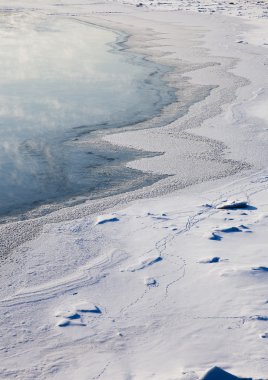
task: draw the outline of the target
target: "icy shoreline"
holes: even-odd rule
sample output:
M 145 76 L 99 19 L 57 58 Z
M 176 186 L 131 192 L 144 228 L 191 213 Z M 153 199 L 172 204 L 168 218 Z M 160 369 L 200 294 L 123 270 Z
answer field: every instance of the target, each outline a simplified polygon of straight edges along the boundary
M 125 148 L 120 149 L 102 141 L 98 136 L 124 129 L 124 127 L 144 122 L 159 114 L 166 105 L 172 103 L 176 98 L 173 90 L 167 86 L 163 78 L 170 69 L 146 60 L 143 56 L 135 55 L 125 51 L 127 35 L 95 26 L 74 18 L 54 17 L 43 14 L 38 18 L 38 11 L 16 13 L 11 11 L 4 16 L 1 12 L 0 44 L 1 56 L 0 72 L 7 71 L 6 75 L 0 78 L 2 89 L 1 99 L 0 152 L 0 175 L 2 182 L 0 189 L 0 223 L 8 223 L 38 215 L 38 207 L 41 207 L 40 216 L 67 206 L 75 205 L 87 200 L 91 200 L 130 191 L 156 181 L 159 177 L 142 173 L 126 167 L 123 163 L 146 156 L 146 152 Z M 68 41 L 61 55 L 59 52 L 65 37 Z M 22 63 L 26 56 L 29 62 L 27 67 Z M 16 61 L 17 50 L 25 51 L 24 55 L 20 52 Z
M 33 238 L 11 251 L 3 266 L 0 300 L 2 324 L 1 363 L 0 376 L 4 378 L 37 379 L 79 379 L 196 380 L 216 365 L 238 376 L 265 380 L 268 372 L 267 349 L 268 313 L 266 285 L 268 269 L 267 253 L 268 196 L 267 149 L 267 114 L 265 110 L 267 87 L 264 79 L 266 60 L 263 49 L 263 38 L 256 28 L 249 34 L 246 24 L 233 18 L 165 12 L 150 12 L 126 6 L 108 3 L 92 5 L 92 17 L 104 24 L 114 25 L 151 34 L 153 41 L 143 46 L 137 34 L 133 33 L 133 47 L 150 50 L 159 59 L 187 59 L 220 62 L 188 73 L 194 83 L 218 85 L 207 100 L 193 106 L 187 115 L 164 128 L 113 135 L 108 137 L 113 143 L 165 152 L 163 156 L 134 162 L 130 166 L 144 170 L 181 176 L 181 166 L 185 169 L 185 185 L 189 185 L 188 170 L 203 180 L 207 170 L 212 173 L 219 161 L 229 169 L 228 163 L 246 161 L 252 168 L 246 173 L 234 174 L 226 178 L 208 176 L 206 180 L 168 195 L 164 193 L 184 186 L 173 181 L 168 188 L 158 184 L 149 194 L 143 191 L 98 202 L 55 213 L 47 218 L 3 227 L 1 231 L 13 228 L 13 236 L 29 232 Z M 244 208 L 221 208 L 226 199 L 248 203 Z M 220 142 L 220 150 L 206 147 L 212 139 Z M 211 158 L 211 153 L 222 154 L 222 144 L 229 147 L 224 156 Z M 194 140 L 185 139 L 189 127 Z M 191 39 L 198 38 L 193 46 L 188 46 Z M 98 211 L 109 208 L 104 215 Z M 183 151 L 178 152 L 175 146 L 180 146 Z M 151 196 L 156 198 L 135 200 Z M 178 29 L 182 35 L 178 40 Z M 158 38 L 162 32 L 164 40 Z

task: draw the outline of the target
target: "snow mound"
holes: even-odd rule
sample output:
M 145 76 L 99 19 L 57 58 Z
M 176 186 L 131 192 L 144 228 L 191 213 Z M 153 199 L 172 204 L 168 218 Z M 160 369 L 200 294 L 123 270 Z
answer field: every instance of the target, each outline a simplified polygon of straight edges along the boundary
M 83 315 L 89 313 L 96 314 L 100 314 L 102 313 L 100 308 L 94 304 L 83 301 L 69 308 L 59 310 L 55 314 L 56 319 L 57 318 L 61 318 L 57 324 L 58 327 L 77 326 L 86 326 L 86 325 L 83 321 Z
M 205 376 L 200 380 L 253 380 L 250 378 L 240 378 L 233 375 L 225 371 L 220 368 L 215 366 L 206 373 Z
M 213 258 L 208 258 L 202 259 L 199 261 L 197 262 L 200 263 L 205 264 L 216 263 L 220 262 L 221 258 L 220 260 L 220 257 L 211 257 Z
M 248 202 L 244 200 L 227 200 L 222 203 L 216 206 L 217 209 L 237 209 L 246 208 L 248 206 Z
M 233 227 L 228 227 L 220 229 L 219 231 L 225 233 L 232 233 L 237 232 L 241 232 L 243 231 L 239 228 L 235 226 L 231 226 Z
M 148 277 L 150 278 L 146 278 L 144 281 L 145 285 L 149 287 L 154 287 L 158 286 L 158 283 L 156 279 L 152 277 Z
M 115 222 L 119 221 L 119 218 L 113 215 L 106 215 L 102 216 L 98 216 L 95 224 L 98 225 L 100 225 L 111 222 Z
M 265 272 L 263 273 L 268 272 L 268 267 L 266 266 L 259 266 L 257 267 L 253 267 L 252 270 L 254 271 L 261 272 Z
M 218 241 L 222 240 L 222 237 L 218 234 L 216 232 L 212 232 L 208 237 L 209 240 Z
M 164 259 L 160 256 L 156 256 L 154 257 L 150 257 L 141 261 L 138 263 L 128 267 L 129 268 L 123 269 L 122 268 L 121 272 L 127 271 L 128 272 L 133 272 L 144 269 L 145 268 L 159 262 L 163 260 Z
M 77 304 L 76 307 L 76 311 L 80 313 L 92 313 L 101 314 L 101 309 L 97 306 L 96 305 L 91 303 L 83 302 L 84 303 Z

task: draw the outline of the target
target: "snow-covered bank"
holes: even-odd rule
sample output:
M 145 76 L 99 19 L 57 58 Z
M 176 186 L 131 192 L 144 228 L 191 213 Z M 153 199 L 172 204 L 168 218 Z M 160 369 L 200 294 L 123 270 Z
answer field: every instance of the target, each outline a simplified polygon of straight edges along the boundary
M 225 0 L 218 1 L 212 0 L 205 0 L 207 1 L 199 0 L 173 0 L 163 1 L 145 0 L 141 1 L 137 0 L 119 0 L 119 2 L 131 4 L 141 7 L 142 6 L 148 7 L 149 9 L 181 11 L 197 12 L 199 13 L 212 15 L 217 14 L 232 16 L 236 16 L 255 19 L 258 18 L 267 18 L 268 14 L 268 10 L 267 1 L 263 0 L 233 0 L 235 1 Z
M 191 107 L 190 112 L 171 123 L 162 127 L 107 136 L 109 142 L 141 149 L 163 152 L 165 155 L 129 163 L 130 167 L 143 170 L 174 175 L 173 179 L 168 179 L 158 184 L 158 189 L 162 186 L 175 189 L 202 180 L 234 173 L 242 169 L 247 164 L 259 169 L 267 166 L 267 116 L 265 112 L 267 100 L 267 49 L 262 40 L 268 38 L 266 30 L 267 21 L 259 27 L 255 19 L 255 29 L 252 25 L 233 18 L 191 14 L 178 12 L 153 12 L 141 11 L 136 18 L 125 16 L 120 25 L 131 23 L 134 36 L 129 41 L 129 45 L 134 50 L 151 56 L 162 63 L 173 64 L 183 77 L 187 76 L 190 82 L 197 85 L 214 85 L 211 95 Z M 141 42 L 150 40 L 150 35 L 145 29 L 144 25 L 158 35 L 157 42 L 148 47 L 149 42 Z M 182 76 L 170 76 L 172 85 L 178 86 Z M 116 15 L 104 18 L 115 24 Z M 188 64 L 185 74 L 181 66 L 182 61 Z
M 267 148 L 267 116 L 266 112 L 267 88 L 265 73 L 266 59 L 262 35 L 243 22 L 234 18 L 167 12 L 149 12 L 144 8 L 110 4 L 69 5 L 68 13 L 89 21 L 124 30 L 133 35 L 128 42 L 133 50 L 148 53 L 155 59 L 172 64 L 179 70 L 178 60 L 190 62 L 192 66 L 187 75 L 193 83 L 217 86 L 206 99 L 192 106 L 189 114 L 165 127 L 108 136 L 113 143 L 166 152 L 160 157 L 130 163 L 141 169 L 176 175 L 166 182 L 157 184 L 151 189 L 99 202 L 92 206 L 90 203 L 41 218 L 1 227 L 1 235 L 12 240 L 3 242 L 5 249 L 24 234 L 26 242 L 10 252 L 2 265 L 0 294 L 1 320 L 0 377 L 4 379 L 78 379 L 195 380 L 201 378 L 208 369 L 216 365 L 238 376 L 268 379 L 267 353 L 268 309 L 266 285 L 268 269 L 267 255 L 268 199 Z M 157 198 L 136 201 L 135 197 L 163 194 L 194 182 L 200 182 L 207 181 Z M 245 208 L 219 208 L 227 200 L 248 202 Z M 252 166 L 248 173 L 235 174 L 241 162 Z M 58 4 L 55 8 L 66 14 L 67 10 Z M 218 178 L 232 172 L 230 178 Z M 107 206 L 108 211 L 96 213 Z M 124 201 L 133 201 L 123 207 Z
M 267 351 L 268 310 L 267 297 L 267 278 L 268 176 L 261 173 L 210 191 L 203 184 L 172 197 L 140 201 L 98 219 L 94 217 L 47 225 L 38 238 L 22 246 L 10 256 L 1 279 L 1 315 L 3 319 L 1 335 L 2 378 L 39 379 L 94 379 L 99 377 L 105 379 L 197 379 L 215 364 L 241 376 L 265 379 L 268 372 Z M 246 199 L 249 205 L 244 208 L 217 209 L 224 199 Z

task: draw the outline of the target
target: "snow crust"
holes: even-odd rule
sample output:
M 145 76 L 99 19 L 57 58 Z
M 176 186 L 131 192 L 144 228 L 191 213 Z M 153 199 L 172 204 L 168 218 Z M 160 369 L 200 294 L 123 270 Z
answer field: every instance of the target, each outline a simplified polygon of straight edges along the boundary
M 2 18 L 9 14 L 31 12 L 33 16 L 72 17 L 130 33 L 129 46 L 135 52 L 146 53 L 153 59 L 174 65 L 176 74 L 168 78 L 179 86 L 181 61 L 190 63 L 186 75 L 193 84 L 207 84 L 216 86 L 210 96 L 191 107 L 188 114 L 163 127 L 111 135 L 105 138 L 116 144 L 164 152 L 161 156 L 129 163 L 133 167 L 143 170 L 174 175 L 151 188 L 93 203 L 88 203 L 35 219 L 8 224 L 0 228 L 2 262 L 0 296 L 1 317 L 0 379 L 73 379 L 198 380 L 216 366 L 238 377 L 267 380 L 268 308 L 267 285 L 268 272 L 267 241 L 268 216 L 267 81 L 266 71 L 267 3 L 260 1 L 211 2 L 183 1 L 163 4 L 151 2 L 139 7 L 113 2 L 88 2 L 83 3 L 38 1 L 26 3 L 13 0 L 8 3 L 0 0 Z

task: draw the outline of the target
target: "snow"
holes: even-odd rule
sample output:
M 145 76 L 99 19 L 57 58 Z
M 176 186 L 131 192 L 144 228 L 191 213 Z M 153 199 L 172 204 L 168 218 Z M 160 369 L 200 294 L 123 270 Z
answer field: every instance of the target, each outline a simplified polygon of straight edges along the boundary
M 252 0 L 251 1 L 237 0 L 233 2 L 228 0 L 214 1 L 216 0 L 208 0 L 204 1 L 198 0 L 171 0 L 165 1 L 143 0 L 142 2 L 138 0 L 119 0 L 120 2 L 125 3 L 131 4 L 136 6 L 142 4 L 142 6 L 151 9 L 155 9 L 179 11 L 195 12 L 199 13 L 212 15 L 219 14 L 238 17 L 237 16 L 249 19 L 254 18 L 267 18 L 268 14 L 267 3 L 266 1 Z
M 162 257 L 157 255 L 154 257 L 150 257 L 143 260 L 142 260 L 136 264 L 133 265 L 128 267 L 125 269 L 121 269 L 122 272 L 126 271 L 131 272 L 135 272 L 145 268 L 154 264 L 159 263 L 162 259 Z
M 115 216 L 111 215 L 107 215 L 105 216 L 98 216 L 97 218 L 96 225 L 99 225 L 111 222 L 116 222 L 120 220 Z
M 83 322 L 83 318 L 84 314 L 90 313 L 97 314 L 101 314 L 101 311 L 99 307 L 93 304 L 91 304 L 85 301 L 83 301 L 80 303 L 75 305 L 71 308 L 66 308 L 65 310 L 61 310 L 56 312 L 55 315 L 56 318 L 62 318 L 57 324 L 58 327 L 77 326 L 86 326 Z
M 222 203 L 216 206 L 218 207 L 215 208 L 220 209 L 231 209 L 246 208 L 248 206 L 247 201 L 241 200 L 227 200 Z
M 85 219 L 47 225 L 45 231 L 35 239 L 23 246 L 29 255 L 16 252 L 5 265 L 7 274 L 14 266 L 12 259 L 17 258 L 20 269 L 12 278 L 14 291 L 7 297 L 1 297 L 1 306 L 5 320 L 5 333 L 2 341 L 4 362 L 1 374 L 7 378 L 10 370 L 21 378 L 94 378 L 106 368 L 101 377 L 105 378 L 123 378 L 128 375 L 143 379 L 151 378 L 168 379 L 199 378 L 216 364 L 239 376 L 258 378 L 265 378 L 268 363 L 262 359 L 266 348 L 268 309 L 266 286 L 267 269 L 268 265 L 266 251 L 268 217 L 267 183 L 263 181 L 264 175 L 259 173 L 224 186 L 224 191 L 214 187 L 209 190 L 204 184 L 193 187 L 193 193 L 185 190 L 175 195 L 134 202 L 119 210 L 120 222 L 96 225 L 94 215 Z M 218 204 L 219 197 L 228 198 L 235 194 L 244 195 L 246 190 L 252 209 L 224 210 L 205 206 L 204 199 L 208 200 L 209 204 Z M 212 230 L 224 230 L 242 225 L 249 227 L 252 233 L 248 233 L 241 227 L 239 233 L 225 233 L 222 241 L 211 241 L 204 236 Z M 51 274 L 40 272 L 40 258 L 37 247 L 43 247 L 47 261 L 55 267 L 54 280 L 46 281 Z M 71 275 L 67 269 L 56 264 L 63 247 L 69 247 Z M 29 287 L 31 273 L 37 274 L 40 285 Z M 86 226 L 79 233 L 81 243 L 77 245 L 77 225 Z M 86 254 L 87 263 L 79 262 L 78 258 Z M 10 337 L 15 334 L 21 343 L 15 343 Z M 45 241 L 52 242 L 49 250 L 45 250 Z M 28 268 L 28 272 L 22 271 L 22 265 Z M 57 370 L 51 372 L 55 365 Z
M 214 367 L 201 379 L 204 380 L 215 380 L 213 379 L 222 380 L 239 380 L 239 378 L 235 376 L 234 376 L 226 371 L 225 371 L 218 367 Z M 251 380 L 249 379 L 241 379 L 240 377 L 240 380 Z
M 220 257 L 211 257 L 213 258 L 202 259 L 199 261 L 197 262 L 205 264 L 217 263 L 221 260 Z
M 90 202 L 24 221 L 8 223 L 0 227 L 2 258 L 0 297 L 1 315 L 0 379 L 79 379 L 192 380 L 209 379 L 216 374 L 224 379 L 232 378 L 230 374 L 244 378 L 267 379 L 268 300 L 266 283 L 268 276 L 267 239 L 268 218 L 267 125 L 267 81 L 266 72 L 267 4 L 263 2 L 222 2 L 172 1 L 166 4 L 145 2 L 142 7 L 110 2 L 77 4 L 61 2 L 57 4 L 41 1 L 26 4 L 13 0 L 7 5 L 0 0 L 2 12 L 35 12 L 33 17 L 54 13 L 52 17 L 75 17 L 131 34 L 128 43 L 133 51 L 150 55 L 151 59 L 172 64 L 177 74 L 169 77 L 177 87 L 181 80 L 180 73 L 195 85 L 215 85 L 209 96 L 192 105 L 188 113 L 167 125 L 154 128 L 128 131 L 103 137 L 113 143 L 163 153 L 159 156 L 127 163 L 132 167 L 146 171 L 173 175 L 148 188 L 98 201 Z M 182 61 L 189 64 L 184 72 Z

